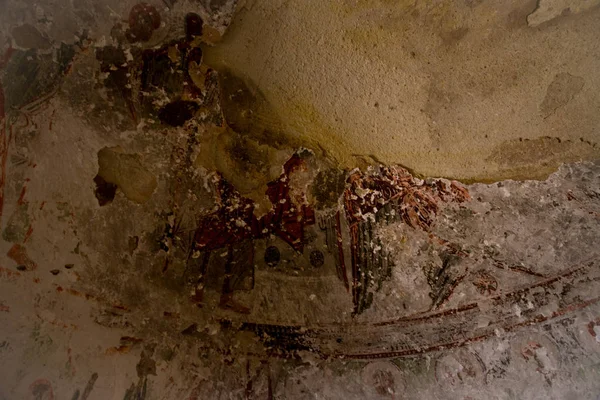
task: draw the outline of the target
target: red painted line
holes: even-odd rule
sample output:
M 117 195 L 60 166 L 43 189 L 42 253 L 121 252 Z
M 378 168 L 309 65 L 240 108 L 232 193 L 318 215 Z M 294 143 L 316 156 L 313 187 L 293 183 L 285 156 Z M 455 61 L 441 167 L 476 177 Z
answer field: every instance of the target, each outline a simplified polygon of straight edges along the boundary
M 336 216 L 336 236 L 338 251 L 338 255 L 340 264 L 339 269 L 339 275 L 343 277 L 343 281 L 347 291 L 349 291 L 349 283 L 346 268 L 344 254 L 342 235 L 341 224 L 340 211 L 337 211 Z
M 433 314 L 410 316 L 405 317 L 394 320 L 384 321 L 371 324 L 374 326 L 383 326 L 392 325 L 404 322 L 407 323 L 412 323 L 442 317 L 464 312 L 478 308 L 478 303 L 471 303 L 464 306 L 439 312 Z
M 26 233 L 24 238 L 23 243 L 24 244 L 28 241 L 33 232 L 33 228 L 32 225 L 30 225 Z
M 440 350 L 446 348 L 454 348 L 463 346 L 475 342 L 480 341 L 495 335 L 495 331 L 486 334 L 477 336 L 471 338 L 449 342 L 441 344 L 425 347 L 421 349 L 409 349 L 400 351 L 373 353 L 339 354 L 333 355 L 337 358 L 368 359 L 393 358 L 418 354 Z M 549 317 L 539 315 L 522 322 L 502 327 L 505 331 L 511 331 L 520 327 L 547 321 L 561 316 L 573 311 L 581 309 L 600 301 L 600 296 L 596 298 L 578 303 L 572 304 L 555 312 Z
M 17 204 L 20 205 L 24 204 L 25 203 L 24 198 L 26 193 L 26 189 L 27 189 L 26 185 L 24 185 L 21 190 L 20 195 L 17 201 Z
M 391 325 L 406 322 L 412 322 L 436 318 L 451 314 L 467 311 L 478 307 L 478 303 L 471 303 L 464 306 L 454 309 L 447 310 L 437 313 L 413 316 L 409 316 L 393 320 L 383 321 L 372 324 L 372 325 L 377 326 Z M 536 287 L 545 286 L 576 273 L 585 268 L 585 266 L 578 266 L 580 267 L 575 267 L 563 273 L 558 275 L 525 287 L 520 288 L 512 292 L 499 294 L 489 298 L 488 301 L 492 300 L 500 300 L 505 298 L 514 297 L 525 293 Z

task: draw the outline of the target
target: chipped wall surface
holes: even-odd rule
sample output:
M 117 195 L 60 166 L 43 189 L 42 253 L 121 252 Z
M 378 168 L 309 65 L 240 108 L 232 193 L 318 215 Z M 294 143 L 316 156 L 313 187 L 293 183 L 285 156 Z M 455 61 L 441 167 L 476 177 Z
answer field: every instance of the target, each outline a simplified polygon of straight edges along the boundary
M 0 0 L 0 326 L 0 400 L 19 399 L 382 399 L 597 399 L 600 394 L 600 247 L 600 164 L 597 160 L 598 111 L 597 34 L 599 14 L 594 2 L 391 2 L 387 1 L 269 2 L 206 0 L 33 2 Z

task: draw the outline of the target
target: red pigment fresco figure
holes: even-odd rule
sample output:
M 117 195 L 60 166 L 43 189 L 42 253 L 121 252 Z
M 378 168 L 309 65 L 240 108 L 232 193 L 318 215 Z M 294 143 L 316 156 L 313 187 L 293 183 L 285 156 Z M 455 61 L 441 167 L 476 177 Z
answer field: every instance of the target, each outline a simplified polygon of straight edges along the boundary
M 160 27 L 161 23 L 161 19 L 160 15 L 155 7 L 146 3 L 139 3 L 131 8 L 128 20 L 129 28 L 126 32 L 126 37 L 131 43 L 148 41 L 151 37 L 154 31 Z
M 144 99 L 148 92 L 166 92 L 172 100 L 158 111 L 158 117 L 162 123 L 172 126 L 182 126 L 195 115 L 200 106 L 198 102 L 203 100 L 204 96 L 201 89 L 197 87 L 190 73 L 190 68 L 197 68 L 202 62 L 202 51 L 194 40 L 202 34 L 202 19 L 196 14 L 191 13 L 186 16 L 185 24 L 186 38 L 172 42 L 158 49 L 149 49 L 144 51 L 142 55 L 143 67 L 141 77 L 141 89 L 139 95 L 139 101 L 153 109 L 153 98 Z M 175 49 L 176 57 L 172 58 L 173 54 L 168 49 Z
M 411 174 L 402 167 L 382 167 L 378 173 L 366 175 L 358 171 L 352 174 L 348 179 L 349 186 L 345 193 L 345 203 L 346 213 L 351 225 L 363 221 L 365 215 L 374 214 L 385 205 L 391 201 L 400 200 L 400 216 L 405 223 L 412 227 L 428 231 L 433 223 L 438 210 L 438 200 L 447 201 L 454 197 L 458 198 L 461 193 L 463 202 L 468 197 L 468 193 L 453 181 L 449 190 L 442 181 L 437 181 L 431 185 L 424 183 L 419 184 Z
M 371 223 L 380 220 L 381 210 L 391 203 L 393 215 L 414 229 L 420 229 L 429 232 L 439 210 L 439 202 L 457 201 L 462 202 L 469 199 L 469 193 L 454 180 L 449 186 L 439 179 L 429 183 L 416 180 L 406 169 L 397 166 L 383 167 L 363 173 L 358 170 L 352 173 L 347 180 L 347 187 L 344 193 L 344 204 L 350 230 L 352 274 L 352 293 L 355 313 L 360 313 L 369 306 L 372 299 L 372 293 L 368 293 L 373 268 L 378 268 L 384 274 L 389 274 L 389 263 L 375 257 L 371 248 L 373 240 Z M 384 264 L 388 267 L 388 272 L 385 272 Z
M 202 62 L 202 51 L 196 38 L 202 34 L 203 21 L 197 14 L 191 13 L 186 16 L 185 23 L 186 37 L 172 41 L 158 48 L 130 47 L 129 56 L 120 42 L 117 46 L 111 45 L 96 49 L 96 57 L 100 63 L 101 71 L 107 75 L 104 85 L 124 100 L 129 110 L 133 122 L 137 125 L 139 121 L 139 113 L 146 114 L 149 120 L 153 120 L 156 115 L 162 123 L 173 126 L 182 126 L 191 119 L 199 108 L 198 100 L 203 100 L 202 90 L 196 86 L 189 72 L 190 67 L 197 69 Z M 160 14 L 154 6 L 144 3 L 140 3 L 131 8 L 128 21 L 129 27 L 125 33 L 127 40 L 132 43 L 148 41 L 161 24 Z M 171 101 L 165 106 L 157 109 L 156 100 L 164 97 L 165 93 Z M 142 65 L 139 90 L 132 80 L 137 79 L 140 60 Z M 196 81 L 203 78 L 197 76 Z
M 194 252 L 199 251 L 203 252 L 200 269 L 200 277 L 196 285 L 193 301 L 201 304 L 203 300 L 204 283 L 212 252 L 216 250 L 226 248 L 227 252 L 225 264 L 225 274 L 221 292 L 220 307 L 233 310 L 242 313 L 248 313 L 249 309 L 234 301 L 232 281 L 234 277 L 232 273 L 233 267 L 235 247 L 250 240 L 257 229 L 257 220 L 253 213 L 255 207 L 253 201 L 240 195 L 232 185 L 223 179 L 221 175 L 217 173 L 214 185 L 218 207 L 216 211 L 200 220 L 194 236 L 193 248 Z M 253 250 L 248 255 L 247 264 L 251 269 L 254 262 Z
M 293 179 L 299 175 L 307 172 L 308 167 L 301 155 L 295 154 L 284 166 L 284 171 L 278 180 L 269 183 L 266 193 L 274 208 L 271 212 L 262 217 L 259 225 L 263 226 L 267 233 L 272 233 L 278 236 L 288 243 L 293 249 L 299 252 L 303 252 L 304 240 L 304 227 L 315 223 L 315 214 L 313 209 L 308 205 L 305 197 L 305 193 L 301 192 L 293 193 Z
M 200 304 L 203 299 L 204 282 L 212 252 L 219 249 L 227 249 L 225 264 L 225 275 L 221 292 L 220 307 L 242 313 L 248 313 L 249 309 L 233 300 L 234 282 L 237 275 L 233 273 L 235 264 L 244 263 L 243 268 L 250 269 L 254 267 L 254 253 L 252 241 L 272 234 L 280 237 L 298 252 L 302 252 L 304 247 L 304 228 L 315 223 L 314 212 L 305 200 L 303 193 L 295 191 L 293 185 L 297 177 L 307 170 L 305 155 L 296 153 L 285 163 L 283 174 L 276 180 L 269 183 L 266 193 L 272 204 L 271 210 L 264 216 L 257 218 L 254 213 L 255 205 L 252 200 L 244 197 L 229 183 L 218 174 L 214 183 L 218 207 L 216 211 L 200 219 L 194 238 L 193 251 L 203 252 L 200 270 L 200 277 L 195 290 L 194 301 Z

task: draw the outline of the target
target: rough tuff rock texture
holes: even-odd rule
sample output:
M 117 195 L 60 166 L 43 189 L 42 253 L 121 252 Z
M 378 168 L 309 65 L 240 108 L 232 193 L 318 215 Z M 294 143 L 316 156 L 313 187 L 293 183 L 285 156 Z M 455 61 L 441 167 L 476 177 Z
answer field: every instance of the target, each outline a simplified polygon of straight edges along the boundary
M 344 166 L 355 167 L 359 155 L 376 158 L 370 162 L 399 163 L 420 174 L 486 181 L 497 179 L 543 179 L 561 163 L 597 158 L 599 135 L 598 91 L 600 66 L 597 56 L 599 49 L 600 10 L 596 1 L 541 1 L 538 8 L 537 1 L 392 1 L 380 0 L 290 1 L 278 0 L 265 2 L 248 0 L 241 5 L 239 13 L 218 47 L 206 50 L 206 62 L 218 69 L 225 69 L 261 90 L 261 95 L 249 108 L 264 129 L 283 132 L 305 141 L 306 147 L 322 148 Z M 506 146 L 521 141 L 531 141 L 521 151 L 533 151 L 526 165 L 516 170 L 497 162 L 493 155 Z M 542 146 L 528 147 L 544 137 L 551 137 L 561 141 L 560 156 Z M 571 76 L 570 81 L 557 85 L 556 77 Z M 550 18 L 551 22 L 534 27 L 528 25 Z M 562 106 L 553 106 L 551 99 L 559 97 Z M 561 12 L 570 6 L 572 12 Z
M 573 162 L 596 157 L 596 81 L 593 56 L 582 56 L 575 38 L 595 30 L 596 8 L 575 8 L 534 28 L 525 19 L 550 10 L 549 1 L 500 7 L 500 2 L 465 1 L 450 6 L 434 2 L 299 3 L 244 3 L 223 44 L 214 47 L 229 25 L 236 2 L 208 1 L 30 3 L 0 0 L 0 37 L 10 38 L 0 57 L 0 384 L 0 399 L 181 399 L 222 398 L 596 399 L 600 393 L 600 247 L 600 162 Z M 435 176 L 489 168 L 476 177 L 547 177 L 543 180 L 468 184 L 441 178 L 420 179 L 396 161 Z M 543 55 L 553 38 L 563 38 L 571 50 Z M 236 55 L 240 38 L 254 39 L 247 26 L 260 30 L 264 43 L 250 42 Z M 493 143 L 486 147 L 479 134 L 462 128 L 474 126 Z M 508 63 L 504 50 L 509 37 L 515 54 Z M 308 21 L 291 48 L 290 33 Z M 281 111 L 309 91 L 302 106 Z M 225 54 L 232 64 L 207 65 Z M 291 29 L 273 37 L 268 32 L 283 25 Z M 501 111 L 509 104 L 516 110 L 514 120 Z M 382 139 L 378 130 L 393 130 L 396 136 Z M 501 50 L 487 54 L 483 40 Z M 327 30 L 345 33 L 340 36 L 317 36 Z M 310 63 L 327 52 L 319 69 Z M 540 51 L 519 47 L 532 40 Z M 260 58 L 241 69 L 239 60 Z M 257 17 L 270 10 L 269 25 Z M 467 43 L 476 57 L 464 59 Z M 478 66 L 490 68 L 490 73 L 472 73 Z M 593 53 L 596 43 L 587 40 L 585 50 Z M 356 54 L 355 62 L 344 63 L 346 54 Z M 282 90 L 285 102 L 272 101 Z M 426 116 L 415 118 L 417 106 Z M 580 34 L 569 28 L 580 23 Z
M 600 2 L 596 0 L 585 0 L 574 2 L 567 0 L 540 0 L 534 12 L 527 16 L 527 21 L 529 26 L 535 27 L 559 17 L 579 13 L 592 8 L 598 6 Z

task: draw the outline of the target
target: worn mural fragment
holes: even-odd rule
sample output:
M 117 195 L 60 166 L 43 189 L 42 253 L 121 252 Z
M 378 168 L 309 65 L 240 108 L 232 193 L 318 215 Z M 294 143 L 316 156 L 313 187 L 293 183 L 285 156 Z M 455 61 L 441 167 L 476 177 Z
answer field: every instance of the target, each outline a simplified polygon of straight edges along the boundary
M 359 398 L 395 398 L 416 393 L 422 380 L 433 387 L 430 398 L 466 387 L 497 388 L 503 380 L 521 378 L 514 368 L 549 387 L 559 381 L 561 368 L 573 368 L 573 358 L 598 359 L 599 253 L 595 245 L 600 227 L 597 162 L 564 166 L 547 181 L 468 184 L 443 179 L 419 178 L 400 165 L 385 165 L 369 155 L 354 169 L 341 167 L 324 148 L 310 145 L 252 114 L 253 106 L 270 107 L 259 89 L 231 70 L 216 70 L 204 63 L 206 46 L 220 35 L 201 10 L 182 9 L 169 15 L 176 2 L 129 4 L 106 40 L 60 46 L 25 25 L 16 30 L 20 48 L 35 45 L 37 49 L 9 50 L 0 65 L 5 71 L 0 89 L 1 162 L 0 211 L 4 258 L 0 267 L 1 291 L 28 295 L 0 298 L 0 315 L 16 327 L 23 309 L 31 308 L 36 325 L 24 358 L 32 365 L 41 364 L 44 353 L 65 364 L 60 373 L 43 375 L 24 367 L 9 392 L 45 399 L 66 395 L 78 400 L 107 395 L 126 400 L 162 398 L 280 398 L 304 396 L 321 384 L 323 397 L 354 390 Z M 569 74 L 559 75 L 540 107 L 543 116 L 554 114 L 586 88 Z M 87 358 L 57 341 L 63 333 L 75 347 L 82 337 L 93 339 L 87 353 L 106 364 L 86 366 Z M 564 149 L 575 144 L 546 138 L 519 142 L 518 148 Z M 0 357 L 17 357 L 18 336 L 0 337 Z M 36 166 L 56 141 L 65 149 L 44 166 L 56 166 L 56 175 Z M 523 158 L 517 167 L 527 166 L 527 156 L 503 146 L 496 161 L 506 162 L 505 152 Z M 69 93 L 63 88 L 84 87 L 85 100 Z M 50 67 L 44 64 L 51 51 L 56 62 Z M 106 366 L 120 365 L 117 373 L 108 373 Z M 82 191 L 62 190 L 73 185 Z

